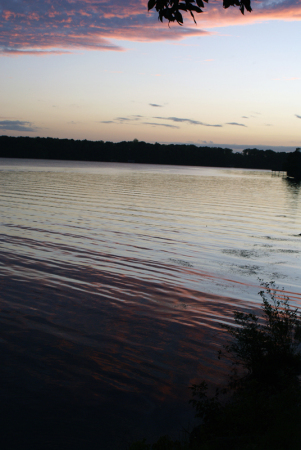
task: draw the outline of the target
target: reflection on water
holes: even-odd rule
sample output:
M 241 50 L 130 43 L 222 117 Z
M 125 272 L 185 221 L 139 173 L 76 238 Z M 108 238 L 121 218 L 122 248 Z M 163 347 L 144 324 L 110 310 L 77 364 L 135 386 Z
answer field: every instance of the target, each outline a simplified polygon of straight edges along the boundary
M 54 442 L 61 442 L 61 448 L 83 448 L 83 441 L 91 448 L 123 448 L 127 442 L 140 436 L 153 437 L 167 432 L 176 433 L 182 427 L 192 424 L 193 414 L 188 404 L 188 384 L 205 378 L 215 383 L 223 377 L 224 368 L 217 365 L 216 350 L 223 340 L 218 323 L 231 320 L 233 308 L 258 309 L 258 277 L 268 280 L 274 279 L 287 290 L 294 304 L 301 305 L 300 245 L 300 186 L 264 171 L 120 164 L 16 160 L 0 160 L 0 240 L 1 358 L 5 369 L 1 379 L 1 398 L 6 410 L 5 434 L 9 440 L 27 436 L 28 448 L 43 443 L 43 448 L 54 448 Z

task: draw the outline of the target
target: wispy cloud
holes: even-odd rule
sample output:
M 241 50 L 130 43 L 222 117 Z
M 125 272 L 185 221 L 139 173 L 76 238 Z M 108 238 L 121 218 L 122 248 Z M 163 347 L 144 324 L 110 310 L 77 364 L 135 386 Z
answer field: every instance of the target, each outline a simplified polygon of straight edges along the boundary
M 179 126 L 161 123 L 157 123 L 146 121 L 142 122 L 142 119 L 149 119 L 149 117 L 147 117 L 140 115 L 130 115 L 132 116 L 124 117 L 119 117 L 113 120 L 101 121 L 97 123 L 110 124 L 114 124 L 121 125 L 126 124 L 133 125 L 131 124 L 144 125 L 148 125 L 156 127 L 160 126 L 170 128 L 174 128 L 178 130 Z
M 299 119 L 301 119 L 301 116 L 296 114 L 294 115 Z
M 0 121 L 0 130 L 11 131 L 33 132 L 37 130 L 37 128 L 33 126 L 31 122 L 14 120 L 3 120 L 5 121 Z
M 211 34 L 208 29 L 212 27 L 238 25 L 274 20 L 301 20 L 301 2 L 297 0 L 256 0 L 253 6 L 253 12 L 244 16 L 240 14 L 237 8 L 233 8 L 226 11 L 219 5 L 206 8 L 206 13 L 197 17 L 198 27 L 186 15 L 185 26 L 181 27 L 175 24 L 169 26 L 158 22 L 156 11 L 147 13 L 147 0 L 113 0 L 109 2 L 104 0 L 28 0 L 24 1 L 1 0 L 0 13 L 0 54 L 5 56 L 36 55 L 43 56 L 65 52 L 85 49 L 105 51 L 121 51 L 125 49 L 117 44 L 115 40 L 153 41 L 172 40 L 177 41 L 190 36 L 199 36 Z M 205 27 L 207 31 L 201 30 L 200 26 Z
M 159 126 L 166 127 L 170 128 L 179 129 L 180 127 L 174 125 L 166 124 L 159 123 L 147 122 L 143 122 L 143 125 L 151 125 L 156 127 Z
M 198 143 L 205 145 L 214 145 L 213 141 L 199 140 Z
M 0 55 L 5 56 L 46 56 L 59 55 L 63 55 L 72 53 L 71 51 L 63 50 L 26 50 L 10 49 L 0 48 Z
M 132 116 L 124 117 L 118 117 L 112 120 L 99 121 L 98 123 L 111 124 L 125 124 L 127 123 L 140 121 L 145 116 L 137 115 L 130 115 Z
M 184 123 L 188 123 L 192 125 L 199 125 L 207 127 L 222 127 L 222 125 L 218 124 L 209 124 L 195 120 L 185 118 L 171 117 L 152 117 L 155 119 L 163 120 L 167 120 L 175 122 Z
M 149 104 L 150 106 L 155 107 L 163 107 L 163 105 L 156 104 L 150 103 Z
M 243 124 L 235 122 L 229 122 L 231 123 L 226 123 L 226 125 L 239 126 L 244 127 L 248 127 L 244 124 Z
M 132 115 L 128 117 L 119 117 L 114 120 L 117 121 L 120 123 L 125 123 L 133 121 L 135 122 L 141 120 L 142 117 L 143 119 L 143 116 L 137 115 Z

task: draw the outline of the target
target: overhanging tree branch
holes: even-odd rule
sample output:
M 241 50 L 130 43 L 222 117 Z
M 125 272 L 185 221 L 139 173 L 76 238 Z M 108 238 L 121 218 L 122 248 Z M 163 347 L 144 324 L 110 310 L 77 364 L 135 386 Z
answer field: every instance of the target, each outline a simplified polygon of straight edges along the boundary
M 196 24 L 194 13 L 203 13 L 204 4 L 203 0 L 149 0 L 148 3 L 148 11 L 155 8 L 158 13 L 158 18 L 162 23 L 164 18 L 170 22 L 176 22 L 180 25 L 184 24 L 183 23 L 183 17 L 181 11 L 189 12 L 193 19 Z M 251 4 L 251 0 L 223 0 L 223 7 L 226 9 L 232 6 L 238 6 L 242 14 L 244 14 L 245 9 L 250 12 L 252 11 Z M 204 0 L 207 4 L 209 0 Z

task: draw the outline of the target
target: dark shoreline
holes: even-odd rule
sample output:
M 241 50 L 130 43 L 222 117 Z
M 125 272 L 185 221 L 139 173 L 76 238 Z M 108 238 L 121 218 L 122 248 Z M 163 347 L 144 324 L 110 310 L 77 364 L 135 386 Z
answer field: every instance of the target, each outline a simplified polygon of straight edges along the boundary
M 221 167 L 286 171 L 287 159 L 291 153 L 281 152 L 276 152 L 272 150 L 246 149 L 241 152 L 234 153 L 232 149 L 227 148 L 172 144 L 152 144 L 136 140 L 116 143 L 110 142 L 51 138 L 16 137 L 0 136 L 0 158 L 15 158 L 87 161 L 156 164 Z

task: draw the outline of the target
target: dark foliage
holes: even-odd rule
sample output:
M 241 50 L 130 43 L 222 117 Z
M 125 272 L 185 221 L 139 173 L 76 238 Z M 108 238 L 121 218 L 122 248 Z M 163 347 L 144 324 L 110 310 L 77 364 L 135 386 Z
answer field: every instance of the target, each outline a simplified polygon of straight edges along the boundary
M 252 313 L 234 312 L 234 317 L 236 326 L 224 325 L 223 326 L 234 340 L 224 348 L 225 352 L 220 352 L 220 356 L 225 355 L 230 356 L 234 365 L 242 367 L 247 373 L 247 377 L 254 379 L 261 383 L 274 384 L 282 380 L 292 379 L 301 372 L 301 357 L 299 349 L 301 342 L 301 317 L 297 309 L 291 309 L 288 298 L 284 296 L 279 298 L 279 294 L 275 288 L 274 283 L 263 283 L 264 290 L 260 290 L 259 294 L 262 298 L 263 304 L 262 309 L 263 313 L 263 317 L 259 318 Z
M 287 159 L 287 174 L 288 176 L 296 179 L 297 180 L 301 180 L 301 149 L 297 148 L 294 152 L 290 153 L 290 154 Z
M 189 450 L 189 445 L 187 441 L 186 442 L 182 442 L 178 440 L 174 441 L 169 436 L 165 435 L 159 438 L 158 441 L 153 444 L 154 445 L 147 444 L 145 439 L 138 441 L 135 442 L 130 445 L 129 450 Z
M 129 450 L 296 450 L 300 450 L 301 440 L 301 388 L 300 384 L 301 362 L 301 314 L 298 309 L 290 308 L 289 299 L 271 283 L 262 283 L 263 288 L 259 293 L 262 299 L 262 313 L 260 317 L 252 313 L 234 312 L 234 325 L 223 325 L 230 338 L 230 342 L 219 353 L 219 357 L 227 357 L 232 361 L 234 369 L 231 373 L 229 382 L 224 389 L 217 389 L 214 396 L 208 396 L 208 385 L 204 382 L 192 386 L 193 399 L 191 401 L 195 409 L 197 418 L 201 419 L 200 425 L 193 429 L 187 442 L 174 441 L 165 435 L 155 443 L 149 446 L 144 440 L 133 443 Z
M 161 164 L 203 166 L 247 168 L 251 169 L 284 170 L 288 153 L 269 150 L 246 149 L 241 153 L 234 153 L 232 149 L 215 147 L 198 147 L 194 145 L 152 144 L 137 140 L 117 143 L 110 142 L 66 139 L 19 137 L 0 136 L 0 157 L 15 158 L 27 158 L 61 160 L 97 161 L 110 162 L 131 162 L 153 164 Z
M 176 22 L 180 25 L 184 24 L 183 23 L 183 19 L 182 12 L 189 12 L 194 21 L 195 22 L 194 13 L 202 13 L 205 6 L 203 0 L 149 0 L 148 3 L 148 10 L 155 8 L 158 13 L 158 18 L 162 23 L 164 18 L 170 22 Z M 251 4 L 251 0 L 223 0 L 223 6 L 225 9 L 231 6 L 238 6 L 243 15 L 245 10 L 252 12 Z M 209 0 L 204 0 L 207 4 Z
M 217 390 L 214 397 L 207 396 L 207 383 L 192 386 L 193 398 L 192 403 L 196 410 L 196 415 L 203 421 L 190 435 L 190 445 L 191 449 L 228 449 L 235 450 L 246 449 L 279 450 L 287 448 L 299 450 L 301 441 L 300 425 L 301 417 L 301 389 L 300 385 L 301 359 L 300 347 L 301 341 L 301 315 L 299 311 L 290 307 L 288 298 L 280 294 L 273 283 L 262 283 L 264 289 L 259 293 L 262 298 L 262 317 L 258 317 L 251 313 L 234 312 L 235 326 L 226 325 L 222 327 L 231 335 L 231 341 L 219 355 L 229 357 L 237 370 L 233 371 L 226 389 Z

